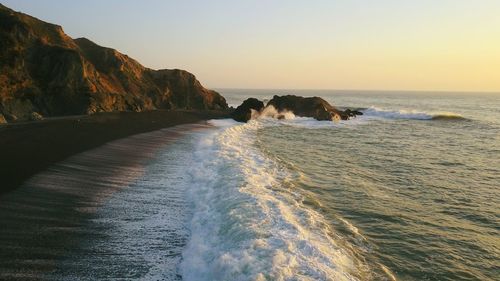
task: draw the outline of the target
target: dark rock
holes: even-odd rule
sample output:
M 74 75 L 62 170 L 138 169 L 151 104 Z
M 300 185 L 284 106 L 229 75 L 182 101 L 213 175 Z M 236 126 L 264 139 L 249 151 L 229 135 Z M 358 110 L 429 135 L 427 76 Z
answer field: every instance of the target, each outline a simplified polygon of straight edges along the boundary
M 359 115 L 363 115 L 363 113 L 361 111 L 353 109 L 347 109 L 343 112 L 348 116 L 350 117 L 348 118 L 352 118 L 355 117 Z
M 237 121 L 240 122 L 246 122 L 251 119 L 252 115 L 252 110 L 259 112 L 263 110 L 264 108 L 264 103 L 254 98 L 250 98 L 246 100 L 239 106 L 236 109 L 232 114 L 232 118 Z
M 30 116 L 30 119 L 28 120 L 33 121 L 39 121 L 44 120 L 44 117 L 40 114 L 37 112 L 32 112 Z
M 244 101 L 232 114 L 233 119 L 242 122 L 246 122 L 253 117 L 258 116 L 272 117 L 278 119 L 286 119 L 286 112 L 293 112 L 294 115 L 304 117 L 311 117 L 321 121 L 326 120 L 330 121 L 343 120 L 347 120 L 363 114 L 360 110 L 354 109 L 339 110 L 320 97 L 304 97 L 292 95 L 280 96 L 275 95 L 267 104 L 265 108 L 262 102 L 254 98 L 250 98 Z
M 17 116 L 9 114 L 3 113 L 5 114 L 3 114 L 7 122 L 14 122 L 18 120 Z
M 73 39 L 66 35 L 60 26 L 44 22 L 28 15 L 16 12 L 0 4 L 0 111 L 8 120 L 10 116 L 16 116 L 20 120 L 30 120 L 32 111 L 45 116 L 75 115 L 100 112 L 119 111 L 145 111 L 159 109 L 227 110 L 228 106 L 224 98 L 217 92 L 204 88 L 192 73 L 182 70 L 153 70 L 145 67 L 133 59 L 113 49 L 100 46 L 85 38 Z
M 319 97 L 303 97 L 292 95 L 287 95 L 285 96 L 275 96 L 268 102 L 267 106 L 274 106 L 278 112 L 285 111 L 292 111 L 295 115 L 303 117 L 311 117 L 321 121 L 322 120 L 327 120 L 331 121 L 336 120 L 346 120 L 350 117 L 344 112 L 339 110 L 331 105 L 326 101 Z

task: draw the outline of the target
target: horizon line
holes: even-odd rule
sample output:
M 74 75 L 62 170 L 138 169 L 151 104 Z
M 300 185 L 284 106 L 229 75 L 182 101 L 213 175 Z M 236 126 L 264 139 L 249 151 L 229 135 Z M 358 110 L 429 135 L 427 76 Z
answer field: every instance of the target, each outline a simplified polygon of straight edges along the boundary
M 379 89 L 352 89 L 314 88 L 264 88 L 228 87 L 210 87 L 211 89 L 222 90 L 250 90 L 287 91 L 327 91 L 350 92 L 362 91 L 365 92 L 389 92 L 420 93 L 462 93 L 466 94 L 470 93 L 481 94 L 500 94 L 500 90 L 487 91 L 483 90 L 471 91 L 473 90 L 411 90 L 393 89 L 389 90 Z

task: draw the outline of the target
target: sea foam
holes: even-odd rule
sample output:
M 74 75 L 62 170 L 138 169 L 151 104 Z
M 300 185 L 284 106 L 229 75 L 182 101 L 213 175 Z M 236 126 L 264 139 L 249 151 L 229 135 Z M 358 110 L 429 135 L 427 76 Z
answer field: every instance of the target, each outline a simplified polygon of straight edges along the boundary
M 188 225 L 191 233 L 189 241 L 184 251 L 180 270 L 184 280 L 357 280 L 352 274 L 356 269 L 356 265 L 347 250 L 343 248 L 332 237 L 336 237 L 324 218 L 318 212 L 303 205 L 300 194 L 295 193 L 290 181 L 285 181 L 291 175 L 288 170 L 260 152 L 254 144 L 256 131 L 266 123 L 253 120 L 246 124 L 229 126 L 226 121 L 212 121 L 212 125 L 221 125 L 220 129 L 202 138 L 193 153 L 194 157 L 189 174 L 190 188 L 188 192 L 189 199 L 192 203 L 193 215 Z
M 427 120 L 451 119 L 460 120 L 464 120 L 465 118 L 459 114 L 451 112 L 424 112 L 416 110 L 409 110 L 405 109 L 397 110 L 391 110 L 379 108 L 373 106 L 364 110 L 363 109 L 364 117 L 376 117 L 388 119 L 404 119 Z

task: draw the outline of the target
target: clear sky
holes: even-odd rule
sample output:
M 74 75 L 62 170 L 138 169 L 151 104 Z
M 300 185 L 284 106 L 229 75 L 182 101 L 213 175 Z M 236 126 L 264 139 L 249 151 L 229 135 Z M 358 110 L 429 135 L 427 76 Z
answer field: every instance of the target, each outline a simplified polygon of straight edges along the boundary
M 71 37 L 86 37 L 102 45 L 118 49 L 151 68 L 179 68 L 191 71 L 207 86 L 218 88 L 258 88 L 418 90 L 500 91 L 500 0 L 237 0 L 87 0 L 83 1 L 53 0 L 0 0 L 5 5 L 47 21 L 61 25 Z

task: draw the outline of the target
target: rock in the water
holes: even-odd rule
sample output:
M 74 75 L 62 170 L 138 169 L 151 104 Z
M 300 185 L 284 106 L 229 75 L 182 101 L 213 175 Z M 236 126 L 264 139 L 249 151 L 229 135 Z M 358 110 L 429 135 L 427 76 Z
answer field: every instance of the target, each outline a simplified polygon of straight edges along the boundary
M 275 95 L 267 104 L 266 106 L 260 101 L 254 98 L 250 98 L 244 101 L 232 114 L 233 119 L 240 122 L 246 122 L 254 117 L 254 115 L 258 117 L 270 117 L 278 119 L 286 119 L 288 114 L 304 117 L 311 117 L 321 121 L 326 120 L 330 121 L 345 120 L 356 117 L 358 115 L 363 115 L 363 113 L 354 109 L 348 109 L 343 111 L 336 108 L 320 97 L 304 97 L 292 95 L 280 96 Z
M 346 109 L 344 112 L 349 118 L 358 116 L 359 115 L 363 115 L 363 113 L 361 111 L 353 109 Z
M 7 122 L 7 121 L 2 113 L 1 115 L 0 113 L 0 124 L 6 124 Z
M 337 120 L 345 120 L 349 119 L 349 115 L 331 105 L 323 99 L 319 97 L 303 97 L 292 95 L 288 95 L 284 96 L 275 96 L 268 102 L 267 106 L 274 106 L 277 111 L 292 111 L 295 115 L 303 117 L 311 117 L 321 121 L 326 120 L 332 121 Z
M 66 35 L 60 26 L 44 22 L 28 15 L 14 11 L 0 4 L 0 109 L 8 121 L 10 116 L 16 116 L 20 120 L 32 120 L 31 112 L 37 112 L 45 116 L 75 115 L 98 112 L 121 111 L 144 111 L 158 109 L 226 110 L 228 106 L 224 98 L 216 92 L 203 87 L 193 74 L 183 70 L 153 70 L 145 67 L 133 59 L 113 49 L 100 46 L 85 38 L 73 39 Z
M 240 122 L 246 122 L 250 120 L 252 116 L 252 110 L 259 112 L 263 110 L 264 108 L 264 103 L 255 98 L 250 98 L 246 100 L 239 106 L 236 109 L 232 114 L 232 118 L 237 121 Z

